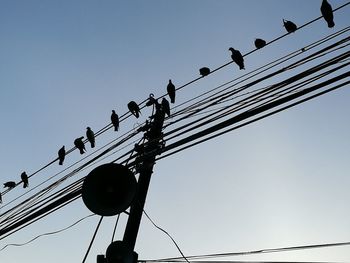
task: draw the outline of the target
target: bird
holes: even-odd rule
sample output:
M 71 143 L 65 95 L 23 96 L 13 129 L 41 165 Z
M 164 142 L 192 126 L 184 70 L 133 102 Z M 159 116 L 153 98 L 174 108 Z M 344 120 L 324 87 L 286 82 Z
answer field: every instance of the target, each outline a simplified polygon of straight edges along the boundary
M 231 57 L 234 62 L 239 66 L 240 70 L 245 69 L 244 66 L 244 60 L 242 54 L 241 55 L 240 51 L 233 49 L 235 48 L 230 47 L 229 49 L 232 53 Z
M 323 17 L 327 23 L 329 28 L 331 28 L 335 26 L 333 12 L 331 5 L 329 4 L 327 0 L 323 0 L 321 6 L 320 10 Z
M 86 136 L 91 145 L 91 148 L 94 148 L 95 146 L 95 136 L 93 131 L 92 131 L 90 127 L 87 127 Z
M 63 146 L 59 149 L 58 153 L 59 161 L 59 165 L 63 165 L 63 164 L 65 157 L 66 152 L 65 151 L 65 146 Z
M 9 189 L 11 189 L 15 187 L 16 185 L 17 184 L 13 181 L 10 181 L 6 182 L 3 184 L 5 189 L 7 187 Z
M 259 49 L 263 48 L 266 44 L 266 41 L 262 39 L 258 38 L 256 39 L 255 39 L 254 43 L 256 48 Z
M 169 116 L 170 116 L 170 105 L 168 100 L 164 98 L 163 98 L 161 103 L 162 105 L 163 110 L 166 115 Z
M 149 96 L 149 100 L 146 102 L 146 106 L 148 107 L 154 105 L 158 103 L 156 99 L 155 100 L 154 95 L 152 92 Z
M 171 102 L 171 103 L 175 103 L 176 88 L 175 87 L 170 78 L 169 81 L 169 82 L 167 86 L 167 92 L 170 98 Z
M 138 104 L 134 101 L 130 101 L 127 105 L 128 108 L 131 113 L 137 118 L 139 118 L 140 110 Z
M 292 33 L 296 31 L 297 29 L 297 25 L 290 21 L 283 19 L 283 22 L 284 26 L 286 29 L 288 33 Z
M 74 140 L 74 144 L 76 147 L 76 148 L 80 150 L 80 154 L 84 154 L 85 150 L 86 150 L 85 147 L 84 142 L 81 140 L 85 137 L 83 136 L 81 137 L 80 137 Z
M 22 172 L 21 177 L 23 184 L 23 188 L 27 188 L 29 186 L 28 175 L 27 176 L 26 172 Z
M 113 124 L 115 132 L 116 131 L 118 131 L 119 127 L 119 118 L 115 111 L 116 110 L 112 110 L 111 119 L 112 124 Z
M 207 67 L 201 67 L 203 68 L 199 69 L 200 75 L 202 75 L 204 77 L 210 74 L 210 69 Z

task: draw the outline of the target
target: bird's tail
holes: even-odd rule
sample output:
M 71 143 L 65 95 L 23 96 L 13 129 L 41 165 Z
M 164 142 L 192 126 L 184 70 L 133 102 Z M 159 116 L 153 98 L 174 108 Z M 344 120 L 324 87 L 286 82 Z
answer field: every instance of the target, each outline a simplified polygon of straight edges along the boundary
M 329 28 L 333 28 L 335 25 L 334 21 L 327 21 L 328 25 Z
M 84 149 L 82 148 L 80 148 L 80 154 L 84 154 Z
M 95 146 L 95 142 L 91 142 L 91 148 L 94 148 Z
M 63 160 L 59 160 L 59 165 L 63 165 Z
M 173 96 L 171 99 L 171 103 L 175 103 L 175 98 Z

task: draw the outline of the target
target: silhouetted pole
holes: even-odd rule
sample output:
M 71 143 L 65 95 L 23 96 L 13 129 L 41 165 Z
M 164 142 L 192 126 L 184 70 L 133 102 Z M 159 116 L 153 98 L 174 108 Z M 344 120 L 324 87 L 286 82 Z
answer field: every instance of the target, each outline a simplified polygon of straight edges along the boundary
M 152 116 L 153 120 L 147 125 L 145 135 L 147 142 L 143 148 L 139 152 L 139 156 L 137 162 L 140 162 L 139 169 L 138 191 L 137 192 L 134 200 L 131 206 L 130 211 L 129 217 L 127 223 L 124 234 L 123 241 L 127 247 L 133 251 L 134 249 L 141 220 L 151 177 L 152 174 L 156 156 L 161 148 L 162 130 L 165 114 L 161 106 L 156 103 L 156 113 Z

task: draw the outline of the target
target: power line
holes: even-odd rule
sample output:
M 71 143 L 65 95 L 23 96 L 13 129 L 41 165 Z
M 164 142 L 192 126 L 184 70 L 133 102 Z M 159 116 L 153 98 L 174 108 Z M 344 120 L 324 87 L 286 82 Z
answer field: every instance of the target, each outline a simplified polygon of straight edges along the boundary
M 330 243 L 317 244 L 297 246 L 282 247 L 276 248 L 269 248 L 256 250 L 236 252 L 230 252 L 211 254 L 207 254 L 192 256 L 188 256 L 187 258 L 192 260 L 201 259 L 218 258 L 225 257 L 240 256 L 244 256 L 256 254 L 266 254 L 271 253 L 286 252 L 300 250 L 304 250 L 324 248 L 337 247 L 344 246 L 348 246 L 350 245 L 350 241 L 346 242 Z M 178 260 L 182 260 L 182 258 L 180 257 L 175 257 L 171 258 L 168 258 L 152 260 L 144 260 L 147 262 L 175 262 Z
M 206 260 L 208 261 L 202 260 L 196 260 L 191 262 L 200 263 L 341 263 L 343 262 L 327 261 L 254 261 L 248 260 L 250 261 L 234 260 Z M 141 263 L 156 262 L 171 263 L 178 262 L 176 263 L 183 262 L 187 262 L 184 260 L 174 260 L 162 261 L 158 261 L 154 260 L 154 261 L 143 260 L 139 260 L 137 261 Z
M 202 143 L 242 127 L 282 111 L 316 97 L 335 90 L 347 85 L 350 84 L 350 80 L 346 82 L 338 85 L 325 91 L 319 93 L 302 100 L 289 105 L 257 118 L 247 122 L 221 132 L 210 136 L 206 138 L 195 142 L 181 148 L 172 152 L 157 158 L 156 161 L 170 156 L 174 154 Z M 165 147 L 164 152 L 168 151 L 171 149 L 178 147 L 182 145 L 193 141 L 197 138 L 199 138 L 225 127 L 225 126 L 229 126 L 228 123 L 223 124 L 222 122 L 221 125 L 217 126 L 216 125 L 208 129 L 203 132 L 199 132 L 194 135 L 192 135 L 170 145 Z M 248 116 L 251 114 L 253 115 L 262 109 L 258 108 L 254 113 L 243 113 L 242 115 L 237 116 L 235 122 L 243 120 L 246 116 L 243 115 L 247 114 Z M 349 76 L 348 72 L 347 75 L 342 77 L 344 78 Z M 267 105 L 268 108 L 272 105 Z M 280 103 L 281 101 L 276 102 Z M 232 121 L 232 119 L 229 120 Z

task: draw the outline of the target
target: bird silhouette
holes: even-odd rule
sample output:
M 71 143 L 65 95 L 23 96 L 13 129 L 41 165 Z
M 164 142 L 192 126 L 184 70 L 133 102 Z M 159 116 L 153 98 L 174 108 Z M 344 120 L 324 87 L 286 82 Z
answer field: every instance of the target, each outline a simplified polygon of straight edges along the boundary
M 90 127 L 87 127 L 86 136 L 91 145 L 91 148 L 94 148 L 95 146 L 95 135 L 93 131 L 92 131 Z
M 10 181 L 6 182 L 3 184 L 5 189 L 7 187 L 9 189 L 11 189 L 15 187 L 16 185 L 17 184 L 13 181 Z
M 115 132 L 116 131 L 118 131 L 119 127 L 119 118 L 115 111 L 116 110 L 112 110 L 111 119 L 112 124 L 113 124 Z
M 84 137 L 83 135 L 82 137 L 80 137 L 74 140 L 74 145 L 75 145 L 78 150 L 79 148 L 80 154 L 84 154 L 85 150 L 86 151 L 84 143 L 82 140 Z
M 149 100 L 146 102 L 146 106 L 148 107 L 154 105 L 158 103 L 156 99 L 155 100 L 154 95 L 152 92 L 149 96 Z
M 23 188 L 27 188 L 29 186 L 28 175 L 27 176 L 26 172 L 22 172 L 21 177 L 21 179 L 23 183 Z
M 258 38 L 256 39 L 255 39 L 254 43 L 256 48 L 259 49 L 263 48 L 266 44 L 266 41 L 262 39 Z
M 137 118 L 139 118 L 140 110 L 138 104 L 134 101 L 130 101 L 127 105 L 128 108 L 131 113 Z
M 170 116 L 170 105 L 168 100 L 164 98 L 163 98 L 161 103 L 162 107 L 163 110 L 166 115 Z
M 63 165 L 63 164 L 65 157 L 66 152 L 65 151 L 65 146 L 61 146 L 63 147 L 59 149 L 58 153 L 59 161 L 59 165 Z
M 0 205 L 2 202 L 2 193 L 0 191 Z
M 171 103 L 175 103 L 176 88 L 175 87 L 170 78 L 169 81 L 169 82 L 167 86 L 167 92 L 170 98 L 171 102 Z
M 233 49 L 235 48 L 230 47 L 229 50 L 230 51 L 232 52 L 231 57 L 234 62 L 238 65 L 241 70 L 244 69 L 245 69 L 244 66 L 244 60 L 242 54 L 241 55 L 240 51 Z
M 297 29 L 297 25 L 290 21 L 283 19 L 283 22 L 284 26 L 286 29 L 288 33 L 292 33 L 296 31 Z
M 321 10 L 322 15 L 327 23 L 329 28 L 331 28 L 335 26 L 333 12 L 331 5 L 329 4 L 327 0 L 323 0 L 321 6 L 320 10 Z
M 204 67 L 199 70 L 201 76 L 202 75 L 204 77 L 210 74 L 210 69 L 208 67 Z

